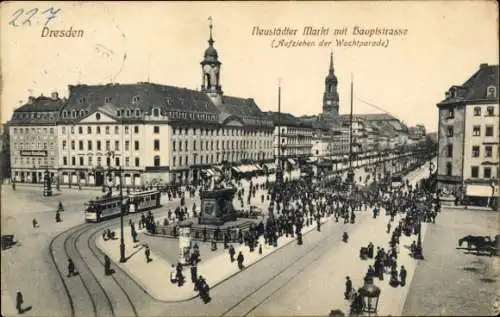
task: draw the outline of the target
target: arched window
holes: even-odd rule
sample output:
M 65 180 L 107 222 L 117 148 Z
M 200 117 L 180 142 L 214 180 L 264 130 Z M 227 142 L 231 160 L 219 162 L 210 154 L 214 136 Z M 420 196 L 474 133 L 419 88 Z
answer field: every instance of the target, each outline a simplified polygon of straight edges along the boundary
M 451 162 L 447 162 L 446 165 L 446 176 L 452 176 L 452 164 Z
M 489 98 L 496 98 L 497 94 L 496 89 L 496 87 L 492 85 L 490 87 L 489 85 L 487 89 L 487 93 L 486 97 Z

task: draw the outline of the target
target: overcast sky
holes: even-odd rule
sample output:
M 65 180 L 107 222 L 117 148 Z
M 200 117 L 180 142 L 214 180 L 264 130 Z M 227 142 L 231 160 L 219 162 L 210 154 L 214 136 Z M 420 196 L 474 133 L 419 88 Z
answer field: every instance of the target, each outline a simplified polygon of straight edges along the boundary
M 276 110 L 278 77 L 282 85 L 282 109 L 295 115 L 321 113 L 325 78 L 328 70 L 330 51 L 334 53 L 335 71 L 339 81 L 340 113 L 349 113 L 351 72 L 354 77 L 354 113 L 381 113 L 381 111 L 363 103 L 360 99 L 382 108 L 410 125 L 423 123 L 430 132 L 437 129 L 437 104 L 451 85 L 461 84 L 478 69 L 480 63 L 498 64 L 497 8 L 494 1 L 427 2 L 256 2 L 136 3 L 132 2 L 114 3 L 27 2 L 3 3 L 1 9 L 1 62 L 3 81 L 1 100 L 1 122 L 7 121 L 15 108 L 26 102 L 29 95 L 49 95 L 54 90 L 67 97 L 67 84 L 133 83 L 147 81 L 199 90 L 201 82 L 200 62 L 208 45 L 208 17 L 213 16 L 215 46 L 222 64 L 221 81 L 224 94 L 254 99 L 263 111 Z M 51 30 L 82 29 L 84 38 L 54 38 L 40 37 L 48 14 L 42 12 L 50 8 L 61 9 L 47 25 Z M 320 41 L 334 41 L 331 47 L 271 48 L 272 39 Z M 351 34 L 355 26 L 362 28 L 385 28 L 408 29 L 406 36 L 375 35 L 370 38 Z M 287 27 L 298 29 L 297 36 L 251 36 L 254 25 L 262 28 Z M 335 40 L 389 40 L 389 47 L 337 47 Z M 328 36 L 302 36 L 302 29 L 306 26 L 331 28 Z M 348 27 L 348 36 L 334 36 L 332 31 Z M 10 25 L 16 13 L 23 13 Z M 33 13 L 29 23 L 21 24 Z

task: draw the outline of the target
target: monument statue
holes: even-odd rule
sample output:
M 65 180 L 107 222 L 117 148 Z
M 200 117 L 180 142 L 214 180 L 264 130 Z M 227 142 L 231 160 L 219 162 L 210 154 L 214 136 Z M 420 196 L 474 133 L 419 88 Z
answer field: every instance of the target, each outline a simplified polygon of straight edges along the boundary
M 201 224 L 220 225 L 227 221 L 232 221 L 236 220 L 237 216 L 233 206 L 233 199 L 237 190 L 233 187 L 226 186 L 223 176 L 216 176 L 211 179 L 211 185 L 210 190 L 200 192 L 201 204 L 201 213 L 199 219 L 199 223 Z

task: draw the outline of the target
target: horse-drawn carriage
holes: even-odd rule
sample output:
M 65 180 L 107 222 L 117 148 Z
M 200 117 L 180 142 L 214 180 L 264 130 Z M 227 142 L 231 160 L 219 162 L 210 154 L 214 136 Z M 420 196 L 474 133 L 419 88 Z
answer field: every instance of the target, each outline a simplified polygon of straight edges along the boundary
M 457 240 L 460 248 L 464 242 L 467 244 L 467 249 L 471 251 L 475 251 L 478 253 L 484 252 L 489 253 L 490 256 L 496 255 L 497 256 L 499 255 L 500 241 L 500 235 L 496 235 L 493 240 L 488 236 L 475 236 L 469 235 Z

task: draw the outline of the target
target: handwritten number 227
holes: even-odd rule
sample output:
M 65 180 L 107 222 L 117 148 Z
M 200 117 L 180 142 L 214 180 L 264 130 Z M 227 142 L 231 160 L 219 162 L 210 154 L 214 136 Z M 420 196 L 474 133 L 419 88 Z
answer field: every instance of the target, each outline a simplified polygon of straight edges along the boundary
M 22 8 L 14 12 L 12 21 L 11 19 L 9 23 L 9 24 L 15 27 L 19 26 L 20 25 L 15 23 L 20 19 L 22 20 L 21 16 L 22 16 L 24 12 L 24 20 L 23 20 L 21 25 L 25 26 L 26 25 L 31 26 L 31 20 L 35 14 L 37 14 L 39 10 L 38 8 L 34 8 L 29 10 L 25 12 Z M 57 13 L 62 9 L 58 9 L 50 8 L 40 13 L 42 14 L 46 14 L 46 21 L 44 25 L 45 26 L 53 19 L 57 17 Z

